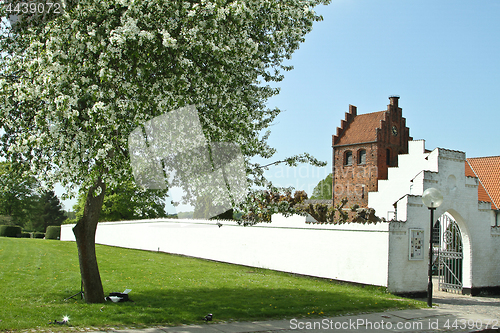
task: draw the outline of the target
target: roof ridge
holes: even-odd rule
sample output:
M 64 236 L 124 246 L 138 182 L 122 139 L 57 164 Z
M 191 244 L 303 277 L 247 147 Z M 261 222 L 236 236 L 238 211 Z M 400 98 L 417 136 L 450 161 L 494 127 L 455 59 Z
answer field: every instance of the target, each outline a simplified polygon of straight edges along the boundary
M 466 159 L 478 159 L 493 158 L 500 158 L 500 155 L 495 155 L 493 156 L 476 157 L 470 157 Z
M 379 113 L 387 112 L 387 110 L 383 110 L 381 111 L 369 112 L 367 113 L 359 114 L 356 116 L 370 115 L 374 114 Z

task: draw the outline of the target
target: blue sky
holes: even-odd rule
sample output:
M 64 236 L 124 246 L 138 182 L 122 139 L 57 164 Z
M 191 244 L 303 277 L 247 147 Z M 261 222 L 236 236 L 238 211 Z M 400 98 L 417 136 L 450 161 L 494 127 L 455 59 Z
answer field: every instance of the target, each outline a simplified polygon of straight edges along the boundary
M 312 32 L 287 64 L 295 67 L 280 84 L 281 94 L 269 100 L 268 107 L 278 107 L 283 110 L 271 128 L 272 132 L 269 143 L 279 151 L 270 162 L 307 151 L 321 160 L 330 162 L 326 168 L 314 168 L 305 164 L 296 168 L 274 167 L 265 173 L 275 184 L 305 190 L 311 195 L 313 187 L 331 171 L 331 139 L 350 104 L 357 106 L 359 114 L 384 110 L 389 103 L 388 95 L 400 95 L 399 103 L 413 139 L 425 139 L 427 148 L 432 149 L 436 147 L 465 151 L 468 157 L 499 155 L 500 95 L 499 91 L 500 65 L 500 1 L 488 0 L 467 1 L 461 0 L 412 0 L 333 0 L 330 5 L 316 8 L 325 19 L 315 24 Z M 65 202 L 67 209 L 72 206 L 72 202 Z
M 303 165 L 296 169 L 274 168 L 266 173 L 272 181 L 281 186 L 294 186 L 311 194 L 315 185 L 331 171 L 331 139 L 350 104 L 357 106 L 359 114 L 385 110 L 391 95 L 400 95 L 399 103 L 413 139 L 425 139 L 427 149 L 439 147 L 464 151 L 468 157 L 499 155 L 500 89 L 500 1 L 471 1 L 333 0 L 329 6 L 318 7 L 317 12 L 323 15 L 324 20 L 315 24 L 313 29 L 289 63 L 295 67 L 280 84 L 281 93 L 269 101 L 270 108 L 276 106 L 283 110 L 271 128 L 270 144 L 278 149 L 277 159 L 303 152 L 309 152 L 319 159 L 329 162 L 328 166 L 322 169 Z

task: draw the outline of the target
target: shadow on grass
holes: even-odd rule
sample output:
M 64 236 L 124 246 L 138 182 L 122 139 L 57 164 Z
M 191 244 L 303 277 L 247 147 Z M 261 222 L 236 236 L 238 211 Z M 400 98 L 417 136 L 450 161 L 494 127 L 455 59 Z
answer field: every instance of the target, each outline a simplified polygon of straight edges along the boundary
M 202 318 L 209 313 L 213 314 L 214 321 L 278 319 L 300 317 L 333 316 L 348 313 L 356 313 L 374 311 L 382 311 L 389 308 L 408 308 L 415 307 L 411 301 L 398 301 L 380 293 L 362 292 L 352 295 L 339 291 L 307 291 L 288 288 L 271 289 L 265 288 L 219 288 L 215 289 L 205 288 L 193 288 L 185 290 L 138 291 L 129 295 L 133 302 L 113 303 L 107 302 L 102 310 L 108 324 L 136 325 L 174 325 L 192 323 L 203 323 Z

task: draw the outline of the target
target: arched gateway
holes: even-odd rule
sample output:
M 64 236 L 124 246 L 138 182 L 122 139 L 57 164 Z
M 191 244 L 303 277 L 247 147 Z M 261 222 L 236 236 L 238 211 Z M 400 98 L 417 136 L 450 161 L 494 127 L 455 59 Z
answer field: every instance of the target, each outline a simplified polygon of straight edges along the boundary
M 387 180 L 378 181 L 378 192 L 369 192 L 368 197 L 369 207 L 374 208 L 377 215 L 389 219 L 389 241 L 388 288 L 391 292 L 403 293 L 426 294 L 428 275 L 430 228 L 430 212 L 422 201 L 422 193 L 429 188 L 437 188 L 444 196 L 443 204 L 437 208 L 433 216 L 440 216 L 433 224 L 439 232 L 433 234 L 434 273 L 439 276 L 439 283 L 433 287 L 450 292 L 476 295 L 482 292 L 500 292 L 500 228 L 497 223 L 499 210 L 493 209 L 491 202 L 485 202 L 480 196 L 480 179 L 466 172 L 467 161 L 463 152 L 439 148 L 430 151 L 425 148 L 425 141 L 409 141 L 409 154 L 398 155 L 398 167 L 389 169 Z
M 450 213 L 444 213 L 438 220 L 435 225 L 435 236 L 436 242 L 434 242 L 435 265 L 434 269 L 439 277 L 439 282 L 438 286 L 439 290 L 449 292 L 462 293 L 463 285 L 463 248 L 462 235 L 458 224 Z

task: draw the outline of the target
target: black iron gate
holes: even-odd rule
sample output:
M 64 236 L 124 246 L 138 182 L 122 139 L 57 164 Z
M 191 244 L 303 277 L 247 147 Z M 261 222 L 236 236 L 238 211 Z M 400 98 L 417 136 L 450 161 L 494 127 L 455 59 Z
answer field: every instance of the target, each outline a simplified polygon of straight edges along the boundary
M 449 214 L 445 213 L 439 219 L 439 235 L 438 260 L 439 290 L 458 293 L 462 293 L 463 257 L 463 247 L 461 233 L 458 225 L 454 219 Z

